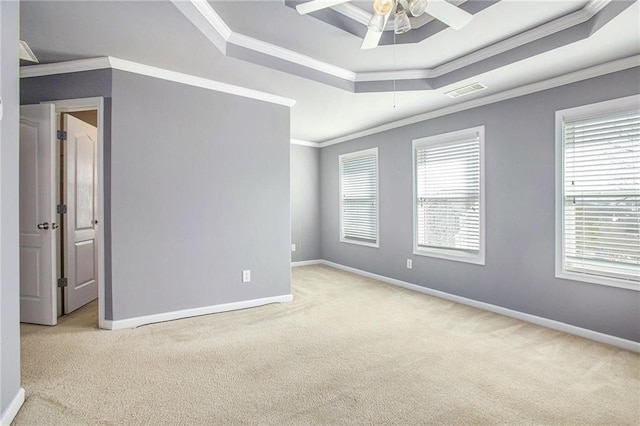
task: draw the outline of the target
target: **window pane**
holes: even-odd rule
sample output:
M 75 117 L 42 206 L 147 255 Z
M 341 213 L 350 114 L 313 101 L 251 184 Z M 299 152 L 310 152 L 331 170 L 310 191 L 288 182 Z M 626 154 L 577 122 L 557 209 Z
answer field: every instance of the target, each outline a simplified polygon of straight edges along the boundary
M 416 151 L 417 231 L 417 247 L 448 249 L 474 253 L 478 253 L 480 249 L 480 138 L 476 136 L 441 144 L 429 144 L 418 147 Z
M 377 154 L 374 150 L 346 155 L 340 157 L 341 179 L 341 203 L 342 239 L 373 244 L 377 243 Z
M 564 250 L 563 269 L 567 271 L 634 281 L 640 281 L 640 110 L 630 110 L 625 112 L 581 120 L 564 121 L 564 153 L 563 246 Z

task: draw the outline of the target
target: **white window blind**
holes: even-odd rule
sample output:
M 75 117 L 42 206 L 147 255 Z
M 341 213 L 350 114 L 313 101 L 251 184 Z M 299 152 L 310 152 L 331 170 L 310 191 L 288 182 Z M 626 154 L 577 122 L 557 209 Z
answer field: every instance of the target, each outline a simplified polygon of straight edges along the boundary
M 583 119 L 564 120 L 563 131 L 564 151 L 563 172 L 563 271 L 640 282 L 640 111 L 637 107 L 630 110 Z
M 415 251 L 419 254 L 448 253 L 463 261 L 465 256 L 476 263 L 484 264 L 482 235 L 481 146 L 481 131 L 472 128 L 470 131 L 457 132 L 450 137 L 427 139 L 415 141 L 415 187 L 416 193 L 415 228 Z
M 378 186 L 377 148 L 343 155 L 339 159 L 340 167 L 341 235 L 341 241 L 351 242 L 377 246 L 378 240 L 378 202 L 377 198 Z

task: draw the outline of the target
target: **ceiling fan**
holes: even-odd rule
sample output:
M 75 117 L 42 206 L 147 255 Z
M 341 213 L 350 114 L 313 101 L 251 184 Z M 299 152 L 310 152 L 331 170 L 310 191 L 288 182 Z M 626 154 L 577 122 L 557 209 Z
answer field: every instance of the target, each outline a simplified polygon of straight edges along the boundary
M 385 27 L 392 13 L 395 15 L 394 22 L 394 31 L 397 35 L 411 30 L 411 23 L 408 16 L 417 17 L 426 12 L 434 18 L 455 29 L 460 29 L 471 21 L 473 15 L 444 0 L 373 0 L 373 14 L 368 24 L 368 30 L 364 38 L 361 49 L 371 49 L 377 47 Z M 352 0 L 312 0 L 295 6 L 299 14 L 306 14 L 345 3 Z

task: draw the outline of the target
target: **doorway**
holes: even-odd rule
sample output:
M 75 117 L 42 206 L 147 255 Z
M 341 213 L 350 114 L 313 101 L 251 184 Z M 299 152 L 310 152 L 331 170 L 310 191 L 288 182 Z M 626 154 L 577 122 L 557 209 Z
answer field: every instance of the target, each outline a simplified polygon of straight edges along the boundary
M 21 148 L 20 202 L 21 232 L 20 256 L 21 260 L 20 282 L 21 322 L 49 325 L 56 325 L 58 316 L 68 314 L 98 298 L 98 326 L 104 329 L 104 252 L 103 171 L 103 98 L 88 98 L 83 99 L 48 102 L 22 107 L 20 144 Z

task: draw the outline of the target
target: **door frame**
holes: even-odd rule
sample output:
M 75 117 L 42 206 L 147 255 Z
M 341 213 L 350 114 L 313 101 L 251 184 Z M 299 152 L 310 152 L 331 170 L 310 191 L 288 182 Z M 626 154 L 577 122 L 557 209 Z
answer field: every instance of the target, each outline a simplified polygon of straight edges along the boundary
M 101 329 L 108 329 L 105 317 L 105 267 L 104 230 L 105 226 L 104 209 L 104 142 L 103 138 L 104 132 L 104 97 L 92 97 L 90 98 L 84 98 L 50 101 L 43 101 L 42 104 L 55 104 L 56 119 L 59 126 L 59 118 L 61 113 L 65 113 L 92 110 L 97 110 L 97 183 L 97 217 L 99 225 L 96 234 L 96 245 L 98 252 L 97 256 L 98 270 L 98 327 Z

